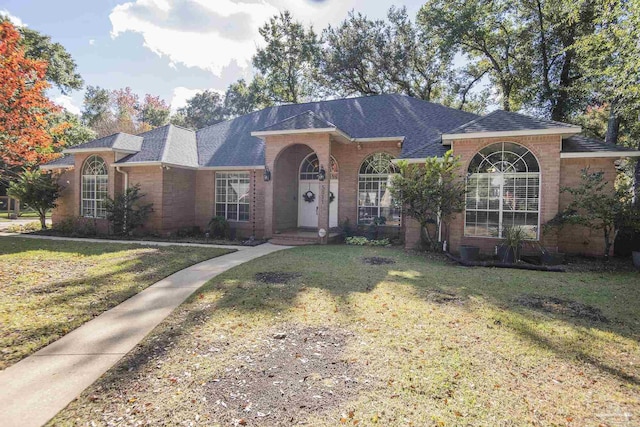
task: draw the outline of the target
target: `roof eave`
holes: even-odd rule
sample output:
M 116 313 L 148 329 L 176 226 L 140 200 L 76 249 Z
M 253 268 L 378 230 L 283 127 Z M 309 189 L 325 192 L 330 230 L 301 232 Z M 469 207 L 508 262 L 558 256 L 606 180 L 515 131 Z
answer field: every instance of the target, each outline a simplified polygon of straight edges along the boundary
M 123 162 L 121 163 L 117 162 L 111 164 L 111 167 L 134 167 L 151 166 L 172 167 L 193 170 L 200 169 L 196 166 L 183 165 L 174 163 L 159 161 L 141 161 L 135 162 Z
M 44 165 L 40 165 L 38 168 L 42 170 L 48 170 L 67 169 L 73 169 L 74 167 L 74 165 L 52 165 L 42 164 Z
M 318 128 L 296 129 L 281 130 L 259 131 L 255 131 L 251 132 L 251 136 L 259 137 L 263 137 L 281 135 L 301 134 L 316 133 L 340 133 L 345 134 L 333 126 L 332 128 Z
M 451 141 L 463 139 L 488 138 L 497 137 L 531 136 L 544 135 L 573 135 L 578 134 L 582 131 L 582 127 L 573 126 L 563 128 L 537 129 L 532 129 L 512 131 L 477 132 L 470 133 L 442 134 L 442 145 L 450 145 Z
M 633 151 L 629 150 L 622 150 L 618 151 L 601 151 L 579 152 L 561 152 L 560 155 L 561 158 L 608 158 L 631 157 L 640 157 L 640 150 Z
M 68 154 L 78 153 L 99 152 L 117 152 L 127 154 L 134 154 L 139 152 L 139 150 L 122 149 L 118 148 L 106 147 L 100 147 L 98 148 L 70 148 L 63 150 L 63 153 Z

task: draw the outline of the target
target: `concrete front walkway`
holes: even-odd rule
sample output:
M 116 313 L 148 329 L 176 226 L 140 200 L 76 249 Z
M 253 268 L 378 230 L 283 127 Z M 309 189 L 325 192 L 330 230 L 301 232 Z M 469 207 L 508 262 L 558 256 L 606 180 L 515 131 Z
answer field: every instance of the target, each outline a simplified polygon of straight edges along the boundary
M 18 426 L 22 427 L 39 426 L 47 422 L 131 350 L 182 302 L 210 279 L 231 268 L 264 255 L 287 248 L 286 246 L 276 246 L 267 243 L 208 260 L 182 270 L 160 281 L 73 331 L 62 338 L 0 373 L 0 425 L 5 427 Z

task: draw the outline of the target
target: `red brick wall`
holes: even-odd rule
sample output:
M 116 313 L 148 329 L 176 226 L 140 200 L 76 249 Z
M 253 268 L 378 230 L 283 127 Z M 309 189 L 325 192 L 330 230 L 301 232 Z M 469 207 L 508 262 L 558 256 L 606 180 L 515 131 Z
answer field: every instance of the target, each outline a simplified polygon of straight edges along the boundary
M 231 227 L 235 229 L 237 238 L 246 238 L 254 234 L 258 238 L 262 238 L 264 231 L 264 182 L 262 170 L 247 170 L 250 174 L 250 187 L 249 191 L 250 199 L 250 220 L 247 222 L 240 222 L 230 221 Z M 216 171 L 210 170 L 198 170 L 195 175 L 195 185 L 194 204 L 195 208 L 194 219 L 194 224 L 198 226 L 203 230 L 207 230 L 209 221 L 215 214 L 215 181 Z
M 360 143 L 360 149 L 356 143 L 349 143 L 333 142 L 331 147 L 332 153 L 336 160 L 339 166 L 338 224 L 342 224 L 347 218 L 352 226 L 357 225 L 358 213 L 358 177 L 360 167 L 365 158 L 374 153 L 381 152 L 387 153 L 394 157 L 399 156 L 401 149 L 398 145 L 398 141 L 366 142 Z
M 149 216 L 145 225 L 143 231 L 159 233 L 163 231 L 163 203 L 164 199 L 163 178 L 164 170 L 159 166 L 146 166 L 126 167 L 120 168 L 124 171 L 128 172 L 129 186 L 140 185 L 140 192 L 145 196 L 140 203 L 153 203 L 153 211 Z
M 452 146 L 454 154 L 460 157 L 462 173 L 466 173 L 470 161 L 477 152 L 486 146 L 499 142 L 512 142 L 520 144 L 529 149 L 537 157 L 540 168 L 541 191 L 540 200 L 540 221 L 541 225 L 553 218 L 558 211 L 560 176 L 560 163 L 561 135 L 542 135 L 538 136 L 511 137 L 507 138 L 480 138 L 454 141 Z M 495 247 L 501 240 L 496 238 L 464 237 L 464 213 L 460 213 L 451 223 L 450 230 L 450 250 L 456 252 L 460 245 L 470 245 L 479 246 L 484 253 L 493 253 Z M 545 235 L 541 232 L 541 243 L 548 249 L 554 252 L 557 248 L 557 238 L 552 235 Z
M 558 243 L 559 251 L 571 254 L 581 254 L 598 256 L 602 256 L 605 249 L 603 233 L 601 230 L 594 230 L 586 227 L 576 226 L 566 226 L 561 228 L 558 237 Z M 560 187 L 577 187 L 581 182 L 581 170 L 587 167 L 593 172 L 600 171 L 604 172 L 606 181 L 608 181 L 612 191 L 616 176 L 616 171 L 613 158 L 600 158 L 568 159 L 561 159 Z M 560 194 L 560 209 L 564 209 L 571 201 L 571 195 L 565 192 Z
M 78 216 L 78 212 L 74 203 L 76 183 L 76 176 L 73 169 L 65 169 L 67 170 L 55 171 L 53 172 L 57 178 L 59 184 L 62 188 L 59 199 L 57 201 L 57 206 L 52 211 L 52 223 L 57 224 L 65 220 Z
M 163 170 L 162 189 L 162 229 L 163 233 L 174 232 L 180 228 L 191 227 L 195 224 L 195 197 L 196 171 L 194 170 L 171 167 Z

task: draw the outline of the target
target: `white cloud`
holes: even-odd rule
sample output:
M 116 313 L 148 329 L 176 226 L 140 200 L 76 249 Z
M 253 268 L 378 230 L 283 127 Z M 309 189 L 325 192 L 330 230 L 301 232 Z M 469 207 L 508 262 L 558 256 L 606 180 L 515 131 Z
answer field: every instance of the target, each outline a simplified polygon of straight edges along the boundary
M 4 9 L 3 9 L 1 10 L 0 11 L 0 15 L 8 18 L 15 26 L 20 27 L 27 26 L 20 18 L 11 14 L 8 10 Z
M 59 105 L 66 109 L 68 111 L 74 114 L 79 115 L 81 112 L 81 108 L 73 104 L 73 100 L 70 96 L 66 95 L 59 95 L 58 97 L 54 98 L 54 102 Z
M 144 46 L 159 55 L 167 57 L 171 64 L 183 64 L 189 67 L 196 67 L 210 71 L 217 76 L 221 76 L 223 69 L 235 61 L 242 68 L 249 67 L 257 46 L 261 44 L 261 38 L 257 30 L 271 17 L 281 11 L 290 10 L 294 17 L 307 25 L 311 24 L 319 31 L 329 23 L 337 23 L 346 17 L 347 12 L 355 6 L 358 0 L 328 1 L 274 0 L 170 0 L 135 0 L 115 6 L 109 17 L 112 25 L 111 36 L 115 38 L 124 33 L 131 32 L 139 33 L 143 38 Z
M 182 86 L 174 88 L 170 104 L 171 113 L 175 113 L 178 109 L 187 105 L 187 100 L 188 100 L 197 94 L 205 91 L 207 89 L 192 89 Z M 211 88 L 209 90 L 220 93 L 222 96 L 226 92 Z
M 95 39 L 89 39 L 89 45 L 93 46 L 95 43 Z

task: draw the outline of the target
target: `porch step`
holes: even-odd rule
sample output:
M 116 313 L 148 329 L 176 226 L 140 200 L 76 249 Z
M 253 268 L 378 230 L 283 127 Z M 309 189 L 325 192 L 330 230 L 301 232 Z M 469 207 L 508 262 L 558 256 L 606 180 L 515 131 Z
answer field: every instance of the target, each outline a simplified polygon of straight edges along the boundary
M 269 242 L 276 245 L 285 245 L 292 246 L 311 245 L 318 244 L 318 239 L 317 232 L 313 231 L 313 232 L 301 230 L 288 230 L 277 234 L 272 237 Z M 340 233 L 330 232 L 328 238 L 328 243 L 336 243 L 339 239 L 341 235 Z

